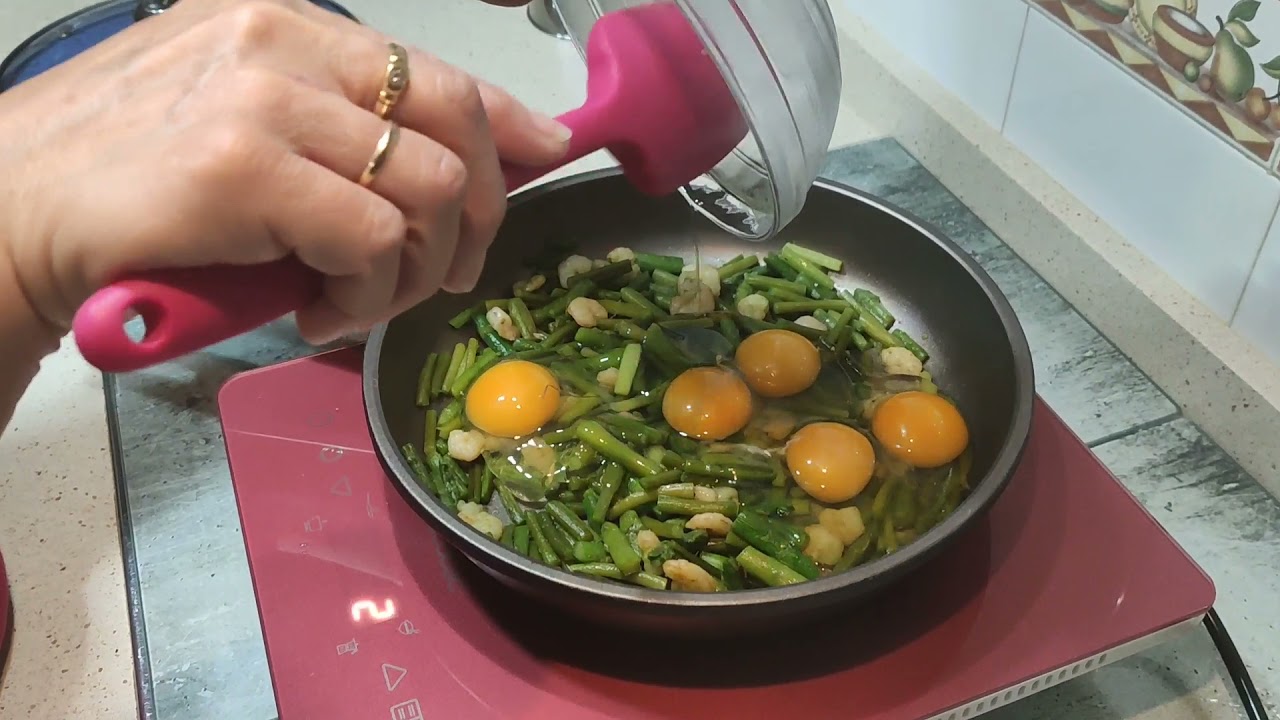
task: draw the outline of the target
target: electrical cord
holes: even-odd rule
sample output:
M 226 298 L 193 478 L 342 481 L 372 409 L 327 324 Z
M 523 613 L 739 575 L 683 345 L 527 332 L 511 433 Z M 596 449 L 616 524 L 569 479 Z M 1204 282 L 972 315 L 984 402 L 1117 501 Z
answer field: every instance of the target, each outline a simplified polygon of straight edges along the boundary
M 1250 720 L 1269 720 L 1269 716 L 1244 662 L 1216 610 L 1211 607 L 1203 621 L 1210 636 L 1222 658 L 1239 696 L 1246 716 Z

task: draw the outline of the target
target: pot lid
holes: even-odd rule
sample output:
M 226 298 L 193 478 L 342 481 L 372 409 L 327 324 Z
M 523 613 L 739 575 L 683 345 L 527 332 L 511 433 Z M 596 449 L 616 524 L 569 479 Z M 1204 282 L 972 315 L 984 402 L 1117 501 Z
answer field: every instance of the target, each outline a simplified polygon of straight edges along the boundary
M 726 230 L 751 239 L 768 239 L 799 215 L 812 184 L 823 165 L 834 128 L 842 89 L 836 28 L 825 0 L 557 0 L 553 4 L 574 44 L 584 56 L 589 31 L 603 13 L 660 2 L 676 5 L 698 32 L 742 110 L 751 131 L 741 144 L 705 175 L 680 190 L 693 207 Z

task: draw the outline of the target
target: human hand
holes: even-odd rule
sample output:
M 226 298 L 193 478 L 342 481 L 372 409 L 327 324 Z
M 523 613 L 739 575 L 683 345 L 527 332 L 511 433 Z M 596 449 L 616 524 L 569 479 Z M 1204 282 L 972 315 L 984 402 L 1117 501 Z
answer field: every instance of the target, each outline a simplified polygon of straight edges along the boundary
M 184 0 L 163 14 L 137 25 L 55 69 L 0 95 L 0 166 L 11 189 L 0 195 L 0 252 L 6 253 L 35 314 L 62 331 L 87 295 L 123 274 L 150 269 L 268 262 L 292 254 L 326 276 L 323 298 L 296 314 L 304 338 L 319 343 L 385 319 L 438 291 L 464 291 L 474 285 L 507 203 L 499 162 L 534 165 L 554 163 L 566 149 L 567 132 L 552 120 L 532 113 L 509 96 L 421 52 L 410 50 L 410 84 L 390 116 L 403 126 L 398 143 L 367 190 L 357 182 L 388 124 L 373 113 L 388 58 L 388 37 L 300 0 Z M 495 5 L 525 4 L 508 0 L 485 0 Z

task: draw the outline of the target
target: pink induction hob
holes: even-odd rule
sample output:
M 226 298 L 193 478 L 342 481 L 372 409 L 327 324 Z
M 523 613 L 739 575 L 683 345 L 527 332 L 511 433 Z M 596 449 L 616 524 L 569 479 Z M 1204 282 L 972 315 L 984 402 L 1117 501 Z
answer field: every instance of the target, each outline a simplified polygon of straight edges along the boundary
M 848 617 L 768 636 L 716 641 L 637 636 L 618 629 L 592 627 L 505 589 L 452 550 L 398 494 L 373 453 L 362 404 L 359 348 L 351 348 L 245 373 L 227 383 L 220 396 L 223 426 L 279 712 L 283 720 L 657 719 L 702 717 L 900 720 L 969 718 L 1154 645 L 1199 622 L 1215 600 L 1211 581 L 1045 405 L 1037 405 L 1032 438 L 1019 471 L 986 519 L 932 561 L 869 603 L 850 608 Z

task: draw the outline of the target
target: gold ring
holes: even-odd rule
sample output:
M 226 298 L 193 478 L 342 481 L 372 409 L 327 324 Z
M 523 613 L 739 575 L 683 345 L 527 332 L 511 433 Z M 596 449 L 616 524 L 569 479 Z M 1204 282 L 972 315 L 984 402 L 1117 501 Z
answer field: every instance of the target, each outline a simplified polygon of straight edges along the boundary
M 400 97 L 409 86 L 409 75 L 408 52 L 401 46 L 393 42 L 388 44 L 390 52 L 385 71 L 382 85 L 375 108 L 375 112 L 379 118 L 386 119 L 394 108 Z
M 359 184 L 363 187 L 367 187 L 371 184 L 383 167 L 399 139 L 400 127 L 394 121 L 390 121 L 386 130 L 381 136 L 369 161 L 359 179 Z

